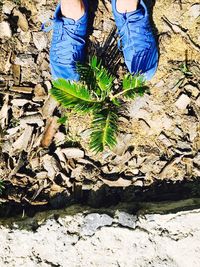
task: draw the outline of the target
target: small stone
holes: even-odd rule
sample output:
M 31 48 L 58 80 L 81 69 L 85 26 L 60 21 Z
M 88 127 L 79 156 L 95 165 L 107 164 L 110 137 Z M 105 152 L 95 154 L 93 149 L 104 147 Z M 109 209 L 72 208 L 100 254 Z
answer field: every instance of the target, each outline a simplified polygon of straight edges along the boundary
M 182 110 L 186 109 L 188 105 L 189 105 L 191 101 L 190 99 L 186 94 L 182 94 L 175 103 L 176 107 Z
M 98 229 L 105 226 L 109 226 L 112 225 L 113 219 L 109 215 L 105 214 L 91 213 L 86 216 L 84 220 L 84 225 L 83 223 L 81 234 L 87 236 L 92 236 L 97 230 Z
M 43 32 L 34 32 L 32 33 L 33 37 L 33 40 L 34 44 L 39 51 L 41 51 L 47 48 L 48 42 L 48 40 L 46 36 Z
M 191 16 L 195 19 L 199 17 L 200 15 L 200 4 L 196 3 L 197 4 L 194 4 L 190 7 L 189 12 L 190 16 Z
M 0 23 L 0 39 L 7 38 L 11 38 L 12 36 L 12 32 L 10 26 L 10 24 L 8 22 L 4 21 Z
M 26 15 L 23 15 L 20 11 L 15 8 L 13 11 L 13 15 L 18 17 L 18 21 L 17 24 L 19 28 L 21 28 L 22 31 L 27 32 L 29 28 L 28 22 L 25 16 Z
M 84 151 L 81 150 L 77 148 L 64 148 L 66 149 L 62 149 L 62 151 L 65 155 L 67 158 L 83 158 L 84 156 Z
M 117 210 L 116 215 L 118 218 L 118 223 L 123 226 L 125 227 L 129 227 L 130 228 L 135 229 L 136 225 L 137 217 L 127 213 L 119 211 L 118 212 Z

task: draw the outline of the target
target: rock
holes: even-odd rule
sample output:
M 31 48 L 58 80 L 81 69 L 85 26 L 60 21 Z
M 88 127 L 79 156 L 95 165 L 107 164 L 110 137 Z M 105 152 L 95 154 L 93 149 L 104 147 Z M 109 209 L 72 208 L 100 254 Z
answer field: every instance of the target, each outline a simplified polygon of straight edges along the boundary
M 127 213 L 121 211 L 117 211 L 116 213 L 117 219 L 117 223 L 122 226 L 130 228 L 135 229 L 136 225 L 137 217 Z
M 33 40 L 34 44 L 39 51 L 41 51 L 47 48 L 48 42 L 48 40 L 46 36 L 43 32 L 34 32 L 32 33 L 33 37 Z
M 195 19 L 199 17 L 200 15 L 200 4 L 199 3 L 195 3 L 197 4 L 194 4 L 190 7 L 189 12 L 190 16 L 194 18 Z
M 45 222 L 45 217 L 41 214 L 35 218 L 24 218 L 22 224 L 14 222 L 11 227 L 5 226 L 3 223 L 0 227 L 0 240 L 1 244 L 0 257 L 0 266 L 55 266 L 65 266 L 65 261 L 69 267 L 95 267 L 103 266 L 106 267 L 123 267 L 127 266 L 142 267 L 199 267 L 200 257 L 199 253 L 200 247 L 200 230 L 199 221 L 200 211 L 199 209 L 161 215 L 162 214 L 152 214 L 138 215 L 137 222 L 135 216 L 122 212 L 117 212 L 114 219 L 106 214 L 102 208 L 98 213 L 93 213 L 89 210 L 88 216 L 81 212 L 74 212 L 74 208 L 65 213 L 54 211 L 55 217 L 61 214 L 60 218 L 53 219 L 54 215 L 48 215 L 50 218 Z M 120 222 L 116 219 L 119 214 Z
M 12 36 L 12 32 L 10 26 L 10 24 L 8 22 L 4 21 L 0 23 L 0 39 L 9 38 L 13 37 Z
M 80 149 L 76 148 L 64 148 L 66 149 L 62 149 L 62 151 L 65 155 L 67 158 L 83 158 L 84 156 L 84 151 Z
M 182 110 L 186 109 L 188 105 L 189 105 L 191 101 L 189 97 L 185 94 L 182 94 L 175 103 L 175 104 L 177 108 Z
M 81 234 L 85 236 L 92 236 L 96 231 L 102 227 L 108 226 L 112 225 L 113 219 L 114 218 L 112 218 L 106 214 L 90 213 L 92 214 L 87 215 L 84 219 L 84 223 L 82 227 Z
M 19 28 L 21 28 L 22 31 L 26 32 L 30 29 L 29 28 L 28 22 L 25 15 L 21 13 L 18 9 L 15 8 L 13 11 L 13 15 L 18 17 L 18 21 L 17 24 Z

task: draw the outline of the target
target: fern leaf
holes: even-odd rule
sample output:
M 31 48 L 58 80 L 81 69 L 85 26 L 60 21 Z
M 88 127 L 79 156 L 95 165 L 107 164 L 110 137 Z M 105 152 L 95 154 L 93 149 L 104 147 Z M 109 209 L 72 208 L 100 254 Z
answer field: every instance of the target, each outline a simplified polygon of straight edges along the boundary
M 88 112 L 98 108 L 100 104 L 99 100 L 94 96 L 91 93 L 88 89 L 86 85 L 76 82 L 72 82 L 68 80 L 63 79 L 60 79 L 53 81 L 53 86 L 50 90 L 51 95 L 62 105 L 67 108 L 72 108 L 76 111 L 79 112 Z
M 100 111 L 94 115 L 94 118 L 92 124 L 92 132 L 90 138 L 90 148 L 94 151 L 98 153 L 98 152 L 102 152 L 105 148 L 105 147 L 109 147 L 110 149 L 116 145 L 116 136 L 118 129 L 117 122 L 118 124 L 118 115 L 116 110 L 111 110 L 107 108 Z
M 93 56 L 90 60 L 89 64 L 85 66 L 81 65 L 82 64 L 77 64 L 77 70 L 80 74 L 81 80 L 85 82 L 90 90 L 94 90 L 101 98 L 105 99 L 105 98 L 110 92 L 112 88 L 114 79 L 110 73 L 102 66 L 101 61 L 98 61 L 97 57 Z
M 123 82 L 122 87 L 123 85 L 123 93 L 124 97 L 133 99 L 134 98 L 138 95 L 142 96 L 147 89 L 149 87 L 145 86 L 145 80 L 143 76 L 141 75 L 137 75 L 133 76 L 130 74 L 128 74 L 124 76 Z

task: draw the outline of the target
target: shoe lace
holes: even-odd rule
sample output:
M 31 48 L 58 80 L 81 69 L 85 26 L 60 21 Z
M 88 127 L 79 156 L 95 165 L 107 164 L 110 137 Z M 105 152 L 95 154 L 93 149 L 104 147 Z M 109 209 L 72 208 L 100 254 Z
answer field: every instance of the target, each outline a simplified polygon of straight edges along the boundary
M 60 39 L 55 42 L 57 43 L 52 46 L 52 52 L 55 56 L 56 61 L 61 63 L 73 65 L 77 60 L 79 53 L 81 53 L 81 49 L 85 44 L 85 40 L 79 36 L 74 34 L 75 31 L 78 25 L 79 24 L 65 24 L 61 22 L 63 24 L 59 27 L 63 30 L 55 30 L 55 34 L 59 34 L 59 38 Z M 54 26 L 55 20 L 56 19 L 51 19 L 46 22 L 42 24 L 42 29 L 44 32 L 48 32 L 52 30 Z M 48 26 L 46 25 L 51 24 Z
M 149 27 L 148 22 L 146 22 L 144 27 L 139 20 L 137 21 L 130 16 L 129 15 L 128 17 L 126 13 L 124 15 L 124 19 L 125 21 L 121 28 L 118 32 L 119 34 L 118 47 L 120 51 L 129 47 L 129 48 L 133 49 L 138 52 L 144 50 L 148 49 L 148 43 L 150 47 L 150 42 L 148 42 L 149 37 Z M 135 26 L 130 28 L 130 25 L 134 25 Z

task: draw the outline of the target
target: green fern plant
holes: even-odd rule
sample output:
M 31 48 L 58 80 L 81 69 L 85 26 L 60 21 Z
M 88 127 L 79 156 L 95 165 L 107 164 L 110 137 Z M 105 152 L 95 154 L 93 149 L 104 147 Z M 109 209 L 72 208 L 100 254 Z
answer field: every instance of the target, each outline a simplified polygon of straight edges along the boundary
M 126 74 L 123 79 L 120 85 L 121 91 L 114 94 L 114 83 L 115 77 L 111 75 L 98 59 L 95 56 L 90 59 L 88 64 L 86 65 L 77 64 L 77 70 L 80 75 L 80 82 L 74 82 L 63 79 L 58 79 L 54 81 L 50 93 L 58 102 L 66 108 L 73 109 L 74 111 L 83 113 L 88 112 L 92 113 L 93 117 L 91 125 L 90 148 L 96 152 L 102 152 L 107 147 L 111 150 L 116 144 L 116 138 L 118 130 L 118 118 L 120 114 L 122 103 L 121 99 L 134 99 L 137 95 L 142 96 L 147 88 L 145 85 L 145 81 L 143 76 L 139 75 L 132 76 L 131 74 Z

